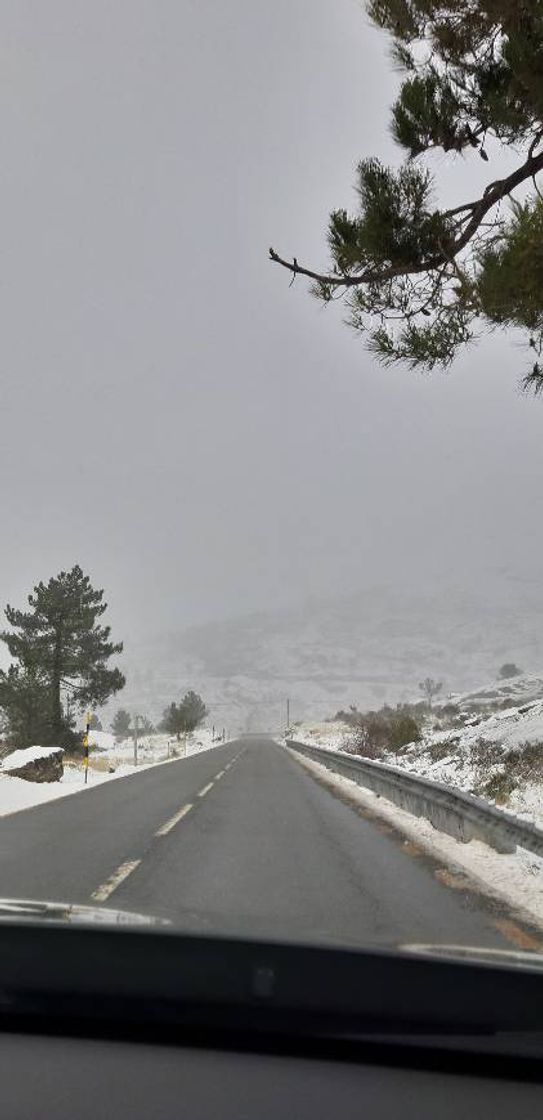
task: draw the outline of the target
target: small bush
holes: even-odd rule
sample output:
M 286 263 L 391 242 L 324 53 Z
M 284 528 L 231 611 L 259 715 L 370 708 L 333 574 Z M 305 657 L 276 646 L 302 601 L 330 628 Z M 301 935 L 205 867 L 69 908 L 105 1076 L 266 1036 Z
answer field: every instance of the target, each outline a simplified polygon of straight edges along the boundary
M 475 743 L 471 744 L 469 752 L 470 761 L 474 766 L 486 771 L 492 766 L 503 764 L 504 760 L 504 754 L 502 746 L 499 743 L 481 738 Z
M 543 782 L 543 743 L 531 743 L 527 742 L 505 752 L 498 743 L 490 743 L 481 739 L 470 750 L 470 759 L 475 765 L 475 788 L 482 795 L 493 799 L 499 803 L 506 803 L 512 792 L 523 782 Z M 495 767 L 494 773 L 488 774 Z
M 79 759 L 85 757 L 85 749 L 83 741 L 83 734 L 82 732 L 75 736 L 73 740 L 69 745 L 65 747 L 65 758 Z M 96 750 L 96 747 L 91 747 L 91 751 Z
M 502 770 L 496 773 L 483 784 L 480 788 L 480 793 L 484 796 L 494 801 L 499 804 L 506 804 L 511 794 L 517 787 L 517 782 L 512 775 Z
M 441 742 L 428 744 L 427 752 L 432 762 L 441 761 L 455 752 L 457 745 L 457 740 L 446 740 Z
M 504 765 L 507 771 L 524 781 L 541 781 L 543 777 L 543 744 L 526 742 L 518 747 L 510 749 L 504 757 Z
M 421 739 L 421 731 L 418 723 L 412 716 L 404 712 L 397 712 L 390 718 L 390 726 L 389 749 L 393 750 L 397 750 L 412 742 L 419 742 Z
M 353 737 L 346 746 L 349 752 L 371 760 L 378 760 L 384 757 L 385 752 L 384 747 L 370 741 L 361 729 Z
M 465 706 L 465 711 L 471 714 L 476 715 L 488 715 L 488 706 L 485 704 L 474 700 L 469 702 Z
M 499 679 L 506 680 L 522 675 L 522 670 L 514 663 L 504 663 L 499 670 Z
M 353 704 L 348 711 L 342 710 L 337 711 L 332 721 L 339 721 L 343 722 L 349 726 L 357 726 L 362 714 L 357 709 Z
M 385 705 L 379 712 L 371 711 L 365 714 L 357 713 L 357 720 L 355 734 L 351 742 L 351 749 L 368 758 L 380 758 L 387 751 L 397 752 L 409 743 L 421 741 L 421 733 L 419 724 L 410 713 L 403 708 L 394 710 Z
M 494 768 L 500 767 L 499 773 L 503 773 L 504 753 L 501 744 L 481 738 L 469 746 L 469 761 L 474 770 L 473 785 L 475 792 L 488 797 L 494 797 L 494 794 L 488 792 L 489 781 L 496 776 L 493 772 Z
M 457 705 L 451 703 L 447 703 L 437 710 L 437 714 L 441 717 L 449 719 L 457 717 L 459 714 L 460 710 Z

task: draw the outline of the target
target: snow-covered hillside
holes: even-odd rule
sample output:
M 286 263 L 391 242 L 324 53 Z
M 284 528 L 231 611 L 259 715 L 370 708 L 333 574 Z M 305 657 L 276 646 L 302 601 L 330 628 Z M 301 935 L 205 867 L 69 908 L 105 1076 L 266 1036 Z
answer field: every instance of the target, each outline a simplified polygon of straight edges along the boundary
M 422 739 L 393 751 L 383 751 L 381 760 L 437 781 L 481 796 L 543 826 L 543 679 L 535 676 L 518 678 L 479 690 L 451 696 L 446 703 L 421 721 Z M 302 723 L 291 728 L 291 738 L 337 750 L 354 750 L 355 744 L 353 728 L 337 721 L 320 723 Z
M 203 694 L 213 722 L 233 733 L 248 730 L 278 730 L 285 726 L 287 696 L 293 719 L 322 719 L 354 703 L 363 709 L 416 698 L 419 681 L 428 675 L 443 681 L 444 693 L 472 688 L 478 681 L 493 678 L 502 662 L 514 661 L 527 673 L 543 666 L 543 580 L 513 578 L 504 573 L 483 573 L 472 577 L 470 589 L 447 582 L 416 592 L 409 587 L 375 587 L 358 593 L 326 599 L 314 599 L 294 608 L 243 616 L 161 637 L 128 651 L 123 665 L 128 683 L 119 701 L 123 706 L 140 711 L 156 722 L 165 706 L 190 686 Z

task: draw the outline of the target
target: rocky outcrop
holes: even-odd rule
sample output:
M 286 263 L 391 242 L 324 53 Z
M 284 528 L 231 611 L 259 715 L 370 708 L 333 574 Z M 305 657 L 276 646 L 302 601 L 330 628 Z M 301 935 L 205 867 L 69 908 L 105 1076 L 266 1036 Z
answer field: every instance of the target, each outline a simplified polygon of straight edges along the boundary
M 64 752 L 62 748 L 53 748 L 31 747 L 14 751 L 3 760 L 0 772 L 13 777 L 18 777 L 28 781 L 40 783 L 47 782 L 59 782 L 63 775 L 63 756 Z

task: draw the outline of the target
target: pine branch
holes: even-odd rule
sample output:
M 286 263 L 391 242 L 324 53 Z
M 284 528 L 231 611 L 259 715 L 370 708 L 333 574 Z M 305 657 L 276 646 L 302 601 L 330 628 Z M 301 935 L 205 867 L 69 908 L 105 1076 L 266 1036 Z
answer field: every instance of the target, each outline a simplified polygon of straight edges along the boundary
M 398 277 L 415 275 L 436 270 L 452 260 L 471 242 L 489 211 L 525 181 L 532 178 L 543 169 L 543 151 L 536 155 L 530 153 L 524 163 L 507 177 L 488 184 L 480 198 L 473 202 L 443 213 L 443 217 L 447 218 L 464 211 L 469 215 L 462 233 L 448 245 L 446 255 L 442 252 L 433 255 L 411 266 L 393 265 L 382 268 L 368 267 L 357 273 L 341 275 L 320 273 L 299 264 L 295 257 L 290 261 L 282 257 L 270 246 L 268 258 L 290 272 L 294 278 L 298 275 L 305 276 L 324 288 L 345 290 L 371 284 L 379 284 Z

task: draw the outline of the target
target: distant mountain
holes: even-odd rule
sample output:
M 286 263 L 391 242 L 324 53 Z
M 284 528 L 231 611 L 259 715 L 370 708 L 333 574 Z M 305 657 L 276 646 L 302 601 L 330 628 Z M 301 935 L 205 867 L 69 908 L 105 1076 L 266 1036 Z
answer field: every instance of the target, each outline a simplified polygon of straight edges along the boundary
M 212 721 L 230 730 L 282 728 L 286 717 L 286 698 L 290 697 L 292 719 L 323 719 L 351 702 L 365 708 L 418 696 L 418 682 L 428 674 L 443 681 L 444 692 L 466 690 L 482 680 L 493 680 L 501 663 L 512 660 L 529 673 L 543 669 L 543 579 L 518 580 L 503 573 L 488 573 L 475 590 L 448 583 L 421 591 L 381 587 L 327 600 L 310 600 L 294 609 L 254 614 L 189 629 L 183 633 L 159 637 L 145 649 L 134 650 L 127 666 L 129 682 L 123 698 L 155 717 L 168 702 L 189 686 L 201 691 L 210 707 Z

